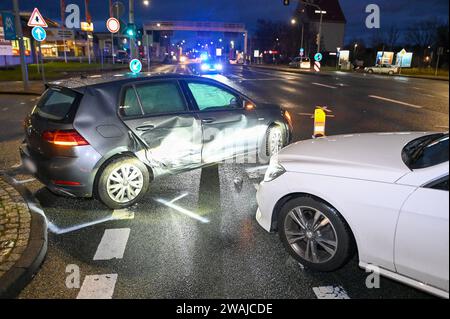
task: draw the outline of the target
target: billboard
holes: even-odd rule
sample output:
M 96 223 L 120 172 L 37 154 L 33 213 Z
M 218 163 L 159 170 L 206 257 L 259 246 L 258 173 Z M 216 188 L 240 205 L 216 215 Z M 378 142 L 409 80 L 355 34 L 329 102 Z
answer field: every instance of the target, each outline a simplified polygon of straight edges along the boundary
M 393 63 L 394 56 L 394 52 L 380 51 L 376 53 L 378 54 L 377 55 L 375 65 L 385 64 L 392 65 Z
M 402 52 L 404 51 L 397 53 L 396 60 L 396 65 L 397 65 L 403 68 L 410 68 L 412 65 L 413 52 Z
M 0 26 L 0 56 L 9 56 L 13 55 L 12 46 L 11 41 L 7 40 L 4 39 L 4 30 L 2 26 Z
M 341 65 L 349 62 L 350 52 L 349 50 L 340 50 L 339 55 L 339 65 Z

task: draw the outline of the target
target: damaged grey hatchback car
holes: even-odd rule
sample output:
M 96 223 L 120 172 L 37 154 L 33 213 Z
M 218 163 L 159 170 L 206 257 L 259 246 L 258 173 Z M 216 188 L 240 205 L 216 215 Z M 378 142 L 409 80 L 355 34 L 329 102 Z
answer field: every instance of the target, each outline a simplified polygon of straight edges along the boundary
M 264 162 L 290 141 L 292 126 L 290 114 L 277 106 L 254 102 L 243 94 L 230 87 L 211 79 L 179 74 L 160 74 L 143 77 L 127 75 L 112 77 L 89 78 L 51 83 L 25 121 L 25 139 L 20 149 L 23 165 L 54 193 L 76 197 L 96 197 L 107 206 L 114 209 L 128 207 L 139 201 L 147 191 L 152 180 L 164 175 L 177 173 L 225 161 Z

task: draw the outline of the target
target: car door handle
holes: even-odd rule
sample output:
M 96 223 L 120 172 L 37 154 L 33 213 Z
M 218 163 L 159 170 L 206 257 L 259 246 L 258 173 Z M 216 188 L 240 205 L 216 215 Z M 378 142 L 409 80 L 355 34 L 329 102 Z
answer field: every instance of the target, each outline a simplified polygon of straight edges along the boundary
M 144 126 L 140 126 L 136 128 L 137 131 L 141 131 L 143 132 L 153 130 L 155 128 L 154 125 L 142 125 Z
M 201 122 L 205 124 L 210 124 L 215 122 L 215 119 L 211 118 L 205 118 L 207 119 L 202 119 Z

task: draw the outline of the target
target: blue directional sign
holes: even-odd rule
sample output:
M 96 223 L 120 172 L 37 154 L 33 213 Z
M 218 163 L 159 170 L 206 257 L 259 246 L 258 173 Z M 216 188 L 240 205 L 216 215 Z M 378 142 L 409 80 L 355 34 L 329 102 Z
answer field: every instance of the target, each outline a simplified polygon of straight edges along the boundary
M 131 60 L 129 65 L 131 72 L 135 74 L 140 73 L 142 69 L 142 65 L 141 61 L 137 59 L 132 59 L 134 60 Z
M 320 53 L 316 53 L 314 57 L 315 61 L 320 62 L 323 58 L 322 54 Z
M 10 13 L 6 12 L 2 12 L 2 17 L 4 32 L 4 39 L 7 40 L 16 40 L 16 36 L 15 19 L 14 15 Z
M 35 40 L 40 42 L 45 40 L 47 36 L 45 29 L 41 27 L 37 26 L 32 29 L 32 35 Z

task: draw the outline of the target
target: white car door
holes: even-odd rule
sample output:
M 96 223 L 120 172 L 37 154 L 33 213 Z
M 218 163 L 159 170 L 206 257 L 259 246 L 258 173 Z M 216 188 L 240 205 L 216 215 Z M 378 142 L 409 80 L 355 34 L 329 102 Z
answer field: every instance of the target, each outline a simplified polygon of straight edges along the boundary
M 406 201 L 401 210 L 398 222 L 395 241 L 395 264 L 397 272 L 403 275 L 414 279 L 431 286 L 447 291 L 449 290 L 449 198 L 448 167 L 447 169 L 447 175 L 422 187 L 418 187 L 410 196 Z

